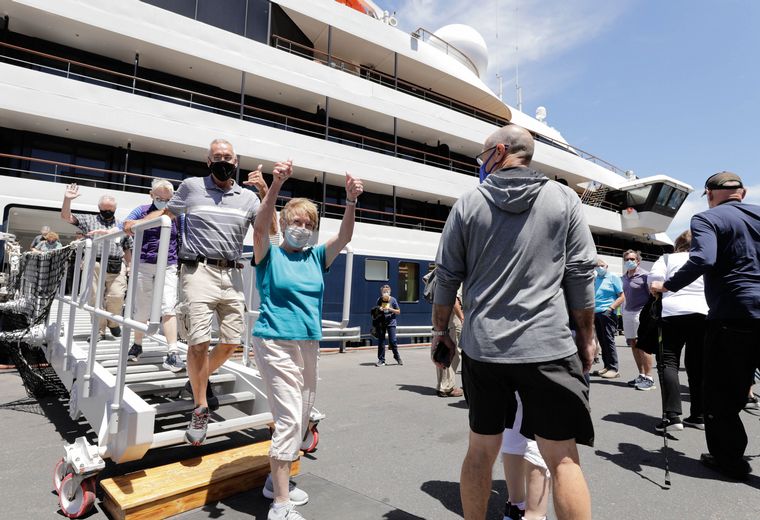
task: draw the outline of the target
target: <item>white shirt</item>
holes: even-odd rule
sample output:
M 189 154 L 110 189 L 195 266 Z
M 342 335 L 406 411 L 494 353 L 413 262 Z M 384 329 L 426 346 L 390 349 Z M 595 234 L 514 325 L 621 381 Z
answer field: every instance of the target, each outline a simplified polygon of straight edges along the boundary
M 663 294 L 663 303 L 662 317 L 675 316 L 696 313 L 707 315 L 708 309 L 704 294 L 704 284 L 702 276 L 676 293 L 668 291 Z M 681 252 L 661 256 L 652 266 L 647 279 L 648 284 L 657 281 L 666 281 L 685 264 L 689 257 L 689 252 Z

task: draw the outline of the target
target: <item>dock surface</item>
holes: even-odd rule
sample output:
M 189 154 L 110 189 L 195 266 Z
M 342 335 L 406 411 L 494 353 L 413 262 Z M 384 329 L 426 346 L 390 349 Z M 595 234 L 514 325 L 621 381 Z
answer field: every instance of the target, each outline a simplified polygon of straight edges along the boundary
M 309 520 L 335 519 L 358 520 L 442 520 L 463 518 L 459 495 L 459 471 L 467 445 L 467 412 L 464 399 L 436 397 L 434 389 L 435 375 L 426 348 L 401 349 L 405 366 L 374 367 L 375 355 L 372 349 L 322 355 L 316 407 L 328 416 L 319 426 L 320 442 L 316 452 L 301 459 L 301 473 L 295 480 L 311 495 L 310 503 L 298 509 Z M 651 520 L 686 518 L 745 520 L 760 519 L 760 417 L 746 412 L 741 413 L 750 440 L 747 452 L 754 472 L 747 482 L 739 483 L 724 478 L 699 464 L 698 457 L 706 449 L 703 431 L 688 428 L 674 434 L 668 445 L 672 487 L 665 490 L 661 436 L 653 431 L 661 413 L 659 389 L 645 393 L 627 387 L 626 381 L 636 376 L 631 353 L 618 338 L 622 378 L 614 380 L 592 378 L 591 401 L 596 434 L 596 446 L 580 448 L 582 465 L 592 493 L 593 517 L 599 519 L 645 518 Z M 5 499 L 2 518 L 61 519 L 52 481 L 53 466 L 63 453 L 63 444 L 88 431 L 88 425 L 70 420 L 64 398 L 48 397 L 39 400 L 27 397 L 17 371 L 0 371 L 0 455 L 0 488 Z M 217 450 L 217 443 L 226 448 L 267 438 L 267 432 L 257 431 L 222 437 L 201 448 L 179 447 L 150 451 L 144 460 L 106 469 L 102 476 L 113 476 L 144 467 L 193 457 L 200 450 Z M 174 517 L 182 520 L 218 518 L 265 518 L 269 502 L 255 489 Z M 506 495 L 501 464 L 494 466 L 494 480 L 488 519 L 500 519 Z M 99 497 L 89 519 L 107 519 Z M 686 392 L 686 375 L 681 373 L 682 389 Z

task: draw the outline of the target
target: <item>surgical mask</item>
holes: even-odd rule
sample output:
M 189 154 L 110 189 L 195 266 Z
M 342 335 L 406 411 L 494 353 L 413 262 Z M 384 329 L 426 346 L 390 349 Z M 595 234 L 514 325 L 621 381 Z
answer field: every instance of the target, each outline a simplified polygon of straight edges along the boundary
M 597 275 L 600 276 L 600 277 L 605 275 L 607 271 L 607 270 L 605 267 L 597 266 L 595 269 Z
M 223 160 L 221 161 L 212 162 L 209 167 L 211 172 L 215 178 L 221 182 L 224 182 L 230 179 L 233 175 L 235 171 L 236 166 L 232 163 Z
M 312 235 L 312 231 L 304 227 L 288 226 L 285 230 L 284 236 L 288 245 L 295 249 L 301 249 L 307 245 Z
M 161 210 L 165 209 L 168 203 L 168 201 L 156 200 L 155 198 L 153 201 L 153 205 L 154 205 L 156 209 Z
M 638 266 L 637 265 L 636 261 L 632 260 L 628 260 L 624 262 L 624 267 L 626 271 L 632 270 L 636 268 Z
M 479 180 L 481 184 L 483 183 L 486 178 L 491 172 L 487 170 L 485 165 L 490 161 L 493 156 L 497 151 L 495 147 L 494 149 L 487 159 L 480 165 L 479 170 Z
M 99 212 L 101 217 L 105 220 L 107 221 L 113 219 L 114 217 L 115 212 L 110 210 L 100 210 Z
M 388 297 L 390 296 L 390 292 L 388 291 L 383 291 L 382 294 L 382 296 L 388 296 Z

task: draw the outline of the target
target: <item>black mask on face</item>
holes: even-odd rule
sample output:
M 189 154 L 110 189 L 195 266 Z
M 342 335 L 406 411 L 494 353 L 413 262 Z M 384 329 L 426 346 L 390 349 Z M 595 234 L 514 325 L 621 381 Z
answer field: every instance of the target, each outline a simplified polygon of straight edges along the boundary
M 226 161 L 217 161 L 211 163 L 209 167 L 211 172 L 215 178 L 221 182 L 224 182 L 232 178 L 235 171 L 235 165 Z
M 115 214 L 114 211 L 108 210 L 100 210 L 100 215 L 103 219 L 107 221 L 113 219 Z

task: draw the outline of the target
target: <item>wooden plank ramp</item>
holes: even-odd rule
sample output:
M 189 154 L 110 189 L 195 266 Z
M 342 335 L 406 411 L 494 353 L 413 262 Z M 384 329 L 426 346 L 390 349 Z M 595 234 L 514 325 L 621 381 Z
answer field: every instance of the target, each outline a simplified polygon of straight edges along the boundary
M 205 455 L 161 466 L 141 470 L 121 476 L 105 479 L 99 483 L 105 493 L 103 506 L 112 519 L 129 520 L 167 518 L 250 489 L 263 486 L 269 471 L 268 453 L 272 441 L 267 441 Z M 294 461 L 291 474 L 295 475 L 299 472 L 300 461 Z

